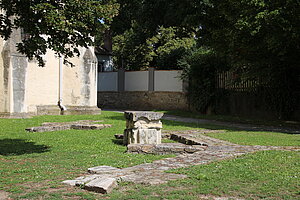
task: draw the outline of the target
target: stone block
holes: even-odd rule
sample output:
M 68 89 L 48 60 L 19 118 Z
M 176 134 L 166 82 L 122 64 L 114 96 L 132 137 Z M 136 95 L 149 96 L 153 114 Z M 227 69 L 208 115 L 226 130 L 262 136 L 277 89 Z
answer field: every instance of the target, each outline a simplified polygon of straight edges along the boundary
M 161 132 L 162 124 L 160 120 L 160 119 L 163 115 L 163 113 L 152 112 L 144 111 L 125 111 L 124 115 L 126 119 L 126 128 L 124 131 L 124 138 L 123 140 L 125 145 L 130 144 L 161 144 Z
M 102 129 L 111 127 L 111 125 L 107 124 L 73 124 L 72 126 L 71 124 L 71 129 L 82 130 L 100 130 Z
M 206 146 L 194 145 L 188 145 L 177 143 L 165 143 L 161 144 L 129 144 L 127 147 L 127 151 L 131 153 L 148 154 L 159 154 L 159 155 L 175 153 L 176 154 L 187 154 L 185 153 L 191 154 L 199 151 L 203 151 L 207 148 Z
M 110 173 L 115 172 L 120 170 L 121 169 L 109 166 L 98 166 L 96 167 L 88 168 L 88 172 L 94 174 Z
M 117 185 L 117 180 L 114 178 L 99 178 L 91 181 L 84 185 L 84 189 L 91 191 L 93 191 L 99 193 L 106 194 L 111 192 Z
M 107 124 L 96 124 L 94 123 L 103 122 L 101 121 L 81 120 L 80 121 L 70 122 L 48 122 L 42 123 L 42 126 L 36 127 L 27 128 L 24 130 L 31 132 L 39 132 L 56 131 L 67 130 L 71 129 L 86 130 L 100 130 L 105 128 L 109 128 L 113 125 Z
M 161 131 L 156 129 L 125 129 L 124 134 L 124 144 L 161 144 Z
M 131 121 L 137 121 L 142 118 L 146 119 L 150 121 L 155 121 L 160 120 L 163 115 L 163 113 L 156 112 L 142 111 L 126 111 L 125 110 L 124 115 L 126 119 L 126 120 Z
M 88 176 L 83 176 L 79 177 L 74 180 L 68 180 L 62 182 L 65 184 L 67 184 L 73 186 L 81 186 L 95 179 L 101 177 L 98 175 L 86 175 Z
M 151 144 L 142 144 L 144 145 L 138 144 L 129 144 L 127 147 L 127 152 L 133 153 L 137 153 L 154 154 L 155 152 L 155 145 Z

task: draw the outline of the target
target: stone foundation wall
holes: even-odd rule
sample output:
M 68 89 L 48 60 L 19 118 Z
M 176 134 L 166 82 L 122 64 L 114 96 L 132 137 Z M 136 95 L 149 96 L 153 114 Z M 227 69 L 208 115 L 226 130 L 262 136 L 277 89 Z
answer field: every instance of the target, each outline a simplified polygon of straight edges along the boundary
M 148 92 L 150 91 L 144 92 L 131 92 L 125 91 L 127 92 L 98 92 L 98 107 L 103 108 L 123 109 L 146 110 L 154 110 L 152 109 L 161 110 L 188 110 L 189 108 L 188 102 L 185 93 L 181 92 Z

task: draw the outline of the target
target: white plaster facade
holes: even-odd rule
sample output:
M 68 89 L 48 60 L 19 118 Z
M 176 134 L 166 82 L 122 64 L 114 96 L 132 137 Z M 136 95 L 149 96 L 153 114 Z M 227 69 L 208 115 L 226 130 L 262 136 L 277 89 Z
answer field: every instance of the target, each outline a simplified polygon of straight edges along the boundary
M 44 57 L 46 63 L 46 67 L 39 67 L 36 61 L 30 61 L 23 55 L 17 52 L 16 46 L 17 42 L 21 40 L 21 31 L 15 30 L 7 42 L 0 38 L 0 49 L 1 53 L 0 64 L 0 116 L 14 116 L 30 114 L 34 115 L 47 114 L 99 114 L 101 110 L 97 108 L 97 61 L 93 47 L 87 48 L 80 48 L 80 57 L 73 58 L 70 60 L 76 67 L 67 66 L 63 65 L 62 104 L 68 109 L 62 113 L 58 105 L 59 97 L 59 59 L 50 49 Z

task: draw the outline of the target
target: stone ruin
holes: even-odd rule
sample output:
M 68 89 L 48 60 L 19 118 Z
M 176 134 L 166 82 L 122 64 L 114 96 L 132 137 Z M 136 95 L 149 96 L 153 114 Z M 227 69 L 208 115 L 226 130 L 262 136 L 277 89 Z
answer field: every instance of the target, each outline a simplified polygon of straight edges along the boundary
M 206 145 L 197 143 L 183 143 L 185 144 L 177 143 L 162 143 L 162 123 L 160 120 L 164 113 L 145 111 L 125 111 L 124 114 L 126 121 L 126 127 L 123 137 L 120 135 L 115 135 L 116 138 L 122 138 L 124 145 L 127 145 L 127 153 L 150 154 L 168 154 L 172 153 L 177 154 L 188 153 L 192 153 L 203 150 Z M 168 139 L 174 139 L 167 135 Z
M 123 140 L 123 144 L 127 146 L 127 152 L 130 153 L 155 154 L 178 154 L 182 156 L 189 155 L 193 155 L 193 153 L 202 152 L 207 149 L 207 144 L 200 141 L 193 141 L 193 138 L 189 138 L 185 135 L 178 135 L 166 134 L 169 139 L 177 139 L 181 141 L 185 141 L 186 144 L 180 143 L 162 143 L 162 123 L 160 120 L 164 114 L 162 113 L 146 111 L 125 111 L 124 114 L 126 121 L 126 128 L 123 135 L 119 134 L 115 135 L 116 139 Z M 177 163 L 177 156 L 174 161 L 170 158 L 150 163 L 121 169 L 109 166 L 101 166 L 90 168 L 88 170 L 89 175 L 82 176 L 72 180 L 67 180 L 62 183 L 66 184 L 83 188 L 83 189 L 100 193 L 109 193 L 117 186 L 119 182 L 125 181 L 130 182 L 153 185 L 158 184 L 165 183 L 171 180 L 186 178 L 185 175 L 169 173 L 164 173 L 165 170 L 173 169 L 188 166 L 187 164 Z M 178 156 L 179 162 L 183 159 Z M 188 162 L 193 163 L 193 160 Z
M 124 114 L 126 121 L 126 128 L 124 131 L 124 138 L 123 140 L 125 145 L 136 144 L 161 144 L 161 135 L 162 123 L 160 120 L 163 115 L 163 113 L 144 111 L 125 111 Z
M 98 123 L 103 122 L 102 120 L 98 121 L 88 120 L 78 120 L 80 121 L 70 122 L 48 122 L 42 123 L 42 125 L 41 126 L 26 128 L 25 130 L 29 132 L 47 132 L 58 131 L 74 129 L 79 130 L 100 130 L 105 128 L 109 128 L 113 125 L 107 124 L 100 124 Z

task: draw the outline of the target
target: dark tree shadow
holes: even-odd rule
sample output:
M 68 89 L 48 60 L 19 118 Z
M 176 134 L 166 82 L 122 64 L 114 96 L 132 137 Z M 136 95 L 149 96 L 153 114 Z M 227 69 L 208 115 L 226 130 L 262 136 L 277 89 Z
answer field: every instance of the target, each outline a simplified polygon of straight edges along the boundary
M 113 143 L 118 145 L 125 146 L 122 139 L 112 139 L 112 141 Z
M 169 125 L 174 127 L 178 126 L 183 127 L 181 126 L 185 126 L 189 128 L 201 128 L 215 130 L 239 131 L 251 131 L 255 132 L 259 131 L 270 132 L 276 132 L 288 134 L 300 134 L 300 133 L 299 129 L 292 128 L 286 127 L 277 127 L 258 125 L 247 124 L 237 123 L 232 122 L 232 123 L 227 122 L 223 122 L 215 120 L 207 120 L 207 123 L 199 122 L 200 123 L 185 122 L 181 122 L 164 119 L 162 119 L 163 125 Z M 107 118 L 115 120 L 120 120 L 125 121 L 125 120 L 124 116 L 112 116 Z
M 0 155 L 6 156 L 10 156 L 27 154 L 38 153 L 42 153 L 46 152 L 50 150 L 50 147 L 45 145 L 38 145 L 33 142 L 29 142 L 25 140 L 21 139 L 3 139 L 1 140 L 0 141 Z

